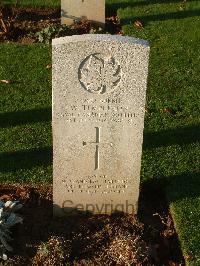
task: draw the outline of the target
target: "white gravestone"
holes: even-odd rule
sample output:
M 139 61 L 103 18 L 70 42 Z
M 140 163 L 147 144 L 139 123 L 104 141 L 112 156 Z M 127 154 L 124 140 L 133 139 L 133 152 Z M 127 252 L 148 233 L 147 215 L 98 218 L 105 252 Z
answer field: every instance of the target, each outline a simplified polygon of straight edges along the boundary
M 54 39 L 53 43 L 53 147 L 54 211 L 55 215 L 62 215 L 74 209 L 81 211 L 91 211 L 95 213 L 110 213 L 114 211 L 122 211 L 128 213 L 136 213 L 139 191 L 143 133 L 149 49 L 148 42 L 130 37 L 103 35 L 81 35 Z
M 74 23 L 74 21 L 87 20 L 92 21 L 92 22 L 103 26 L 105 23 L 105 0 L 62 0 L 61 3 L 61 20 L 62 24 L 65 24 L 70 25 Z

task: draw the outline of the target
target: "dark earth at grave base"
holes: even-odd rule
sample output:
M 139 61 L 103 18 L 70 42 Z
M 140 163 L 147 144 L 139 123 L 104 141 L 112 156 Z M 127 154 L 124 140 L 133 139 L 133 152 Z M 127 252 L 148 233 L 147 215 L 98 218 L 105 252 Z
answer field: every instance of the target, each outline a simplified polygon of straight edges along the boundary
M 52 186 L 41 186 L 1 185 L 0 190 L 0 200 L 19 200 L 23 203 L 23 207 L 20 212 L 24 220 L 23 224 L 16 225 L 12 231 L 14 240 L 10 243 L 14 249 L 14 254 L 10 253 L 7 261 L 0 261 L 0 265 L 64 265 L 170 265 L 184 265 L 183 259 L 171 218 L 161 185 L 157 184 L 147 184 L 141 188 L 138 217 L 137 218 L 132 215 L 117 213 L 110 215 L 80 215 L 63 219 L 52 219 Z
M 33 35 L 50 26 L 60 26 L 60 9 L 47 9 L 29 8 L 5 7 L 0 10 L 0 42 L 4 42 L 8 43 L 11 42 L 15 42 L 24 44 L 28 44 L 37 43 L 37 38 Z M 94 27 L 89 21 L 85 20 L 78 22 L 68 28 L 73 30 L 70 35 L 77 34 L 86 34 L 91 32 L 91 29 L 98 29 L 98 27 Z M 108 32 L 112 34 L 121 34 L 121 28 L 119 24 L 118 19 L 116 15 L 106 18 L 106 24 L 104 32 Z

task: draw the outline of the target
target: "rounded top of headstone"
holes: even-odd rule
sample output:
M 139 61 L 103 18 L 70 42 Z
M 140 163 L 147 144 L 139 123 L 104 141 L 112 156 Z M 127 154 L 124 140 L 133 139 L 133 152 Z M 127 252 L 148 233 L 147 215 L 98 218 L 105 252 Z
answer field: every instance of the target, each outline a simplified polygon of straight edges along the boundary
M 127 36 L 114 35 L 106 34 L 84 34 L 82 35 L 76 35 L 63 37 L 57 38 L 52 40 L 52 45 L 55 46 L 73 42 L 77 42 L 94 41 L 105 41 L 127 43 L 135 45 L 140 45 L 144 46 L 149 47 L 149 42 L 145 40 Z

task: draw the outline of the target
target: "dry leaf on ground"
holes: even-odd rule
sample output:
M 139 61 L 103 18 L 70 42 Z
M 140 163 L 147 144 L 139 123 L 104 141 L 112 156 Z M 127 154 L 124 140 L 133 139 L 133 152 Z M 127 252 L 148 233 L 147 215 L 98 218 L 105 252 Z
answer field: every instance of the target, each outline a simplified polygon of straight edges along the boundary
M 137 20 L 134 22 L 134 26 L 139 29 L 143 28 L 143 23 L 141 21 Z
M 13 83 L 12 82 L 11 80 L 0 80 L 0 83 L 9 84 Z

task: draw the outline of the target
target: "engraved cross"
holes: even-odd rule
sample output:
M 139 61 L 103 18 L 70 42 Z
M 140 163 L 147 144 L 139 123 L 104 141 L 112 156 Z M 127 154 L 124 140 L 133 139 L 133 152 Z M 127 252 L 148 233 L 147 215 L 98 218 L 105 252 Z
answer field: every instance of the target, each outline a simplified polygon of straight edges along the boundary
M 100 129 L 99 127 L 95 127 L 96 131 L 96 141 L 94 142 L 87 142 L 83 141 L 83 146 L 87 145 L 88 144 L 94 144 L 96 145 L 95 158 L 95 170 L 99 169 L 99 162 L 100 164 L 99 159 L 100 161 L 99 157 L 99 153 L 100 139 Z M 112 143 L 104 143 L 106 144 L 110 144 L 112 147 Z

